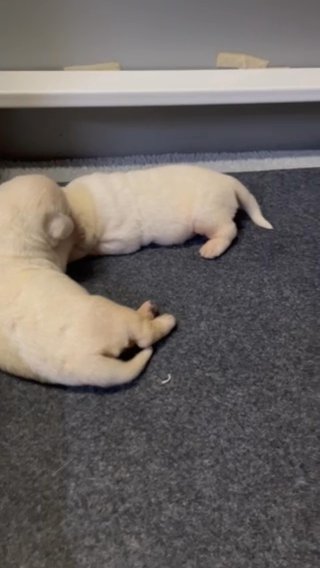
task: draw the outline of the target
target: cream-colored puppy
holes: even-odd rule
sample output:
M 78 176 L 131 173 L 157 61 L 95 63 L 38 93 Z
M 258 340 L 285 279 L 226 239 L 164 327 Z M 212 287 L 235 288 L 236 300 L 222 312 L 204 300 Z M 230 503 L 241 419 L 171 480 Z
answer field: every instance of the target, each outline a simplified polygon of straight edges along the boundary
M 209 240 L 199 249 L 202 257 L 211 259 L 220 256 L 229 246 L 237 234 L 237 227 L 233 220 L 239 206 L 243 208 L 257 225 L 268 229 L 272 228 L 271 224 L 264 218 L 256 200 L 241 182 L 230 176 L 215 172 L 206 168 L 189 165 L 168 165 L 126 172 L 104 173 L 96 173 L 83 176 L 72 181 L 64 189 L 80 232 L 80 239 L 72 253 L 71 260 L 90 254 L 124 254 L 131 253 L 143 246 L 153 243 L 169 245 L 182 243 L 196 234 L 205 235 Z
M 101 297 L 92 295 L 63 273 L 75 239 L 74 225 L 64 193 L 54 182 L 43 176 L 19 176 L 0 187 L 0 367 L 4 370 L 23 377 L 48 382 L 69 385 L 94 385 L 105 387 L 129 382 L 139 375 L 152 355 L 151 344 L 168 334 L 176 324 L 172 315 L 154 316 L 152 304 L 146 301 L 137 312 Z M 126 362 L 118 359 L 122 351 L 133 343 L 143 349 L 132 359 Z

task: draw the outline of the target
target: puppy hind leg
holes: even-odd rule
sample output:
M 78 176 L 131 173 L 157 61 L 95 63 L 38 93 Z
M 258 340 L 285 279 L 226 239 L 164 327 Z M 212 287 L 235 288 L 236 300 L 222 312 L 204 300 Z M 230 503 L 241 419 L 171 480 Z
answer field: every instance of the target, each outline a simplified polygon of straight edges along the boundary
M 237 234 L 237 229 L 236 225 L 233 221 L 229 221 L 224 224 L 211 230 L 206 230 L 201 234 L 205 234 L 209 239 L 200 249 L 200 255 L 204 258 L 208 259 L 212 259 L 218 257 L 224 253 L 233 241 Z
M 146 301 L 135 311 L 143 318 L 149 320 L 153 320 L 158 314 L 159 313 L 156 304 L 151 301 Z M 131 337 L 128 347 L 130 348 L 134 347 L 135 343 L 135 342 Z
M 157 316 L 159 312 L 158 308 L 155 303 L 154 303 L 150 301 L 145 301 L 137 310 L 137 311 L 141 316 L 150 320 L 152 320 Z
M 140 348 L 144 348 L 148 347 L 156 342 L 160 340 L 170 333 L 177 323 L 173 315 L 168 314 L 164 314 L 151 320 L 146 319 L 142 320 L 141 325 L 135 334 L 134 340 Z

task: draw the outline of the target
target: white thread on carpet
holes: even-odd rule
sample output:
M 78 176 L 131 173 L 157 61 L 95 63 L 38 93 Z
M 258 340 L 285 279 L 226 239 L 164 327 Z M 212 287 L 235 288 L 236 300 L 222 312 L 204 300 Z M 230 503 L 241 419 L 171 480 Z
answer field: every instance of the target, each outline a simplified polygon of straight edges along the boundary
M 168 383 L 172 380 L 172 377 L 170 373 L 167 376 L 167 378 L 161 381 L 161 384 L 164 385 Z

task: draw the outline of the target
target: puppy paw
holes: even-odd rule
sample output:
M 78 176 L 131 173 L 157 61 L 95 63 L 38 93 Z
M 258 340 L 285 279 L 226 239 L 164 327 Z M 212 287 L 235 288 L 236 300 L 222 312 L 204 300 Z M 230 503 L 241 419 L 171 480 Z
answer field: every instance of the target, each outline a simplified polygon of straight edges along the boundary
M 156 303 L 151 301 L 147 302 L 150 304 L 150 311 L 154 318 L 155 317 L 159 315 L 159 309 Z
M 163 325 L 166 330 L 167 334 L 168 333 L 176 326 L 176 319 L 173 315 L 169 314 L 164 314 L 160 316 L 159 317 Z
M 145 301 L 140 307 L 137 311 L 144 317 L 148 319 L 153 319 L 158 315 L 159 311 L 157 306 L 154 302 L 150 301 Z
M 219 256 L 226 250 L 227 246 L 226 241 L 222 239 L 213 239 L 209 240 L 201 247 L 199 252 L 200 252 L 201 257 L 207 259 L 211 259 L 215 258 Z

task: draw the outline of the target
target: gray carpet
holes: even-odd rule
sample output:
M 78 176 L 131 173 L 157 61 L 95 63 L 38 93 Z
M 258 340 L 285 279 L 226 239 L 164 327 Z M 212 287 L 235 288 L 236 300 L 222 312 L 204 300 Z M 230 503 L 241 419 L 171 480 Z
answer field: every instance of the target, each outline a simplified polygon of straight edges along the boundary
M 146 249 L 132 256 L 95 259 L 79 262 L 70 268 L 70 274 L 90 290 L 135 307 L 150 297 L 179 318 L 179 329 L 159 346 L 145 374 L 132 387 L 106 392 L 40 386 L 0 374 L 0 460 L 0 524 L 1 568 L 318 568 L 320 561 L 319 528 L 319 402 L 320 348 L 319 326 L 320 170 L 245 173 L 238 176 L 257 194 L 267 218 L 276 226 L 274 232 L 259 230 L 243 215 L 239 217 L 240 235 L 234 246 L 219 261 L 203 261 L 198 255 L 199 241 L 180 247 Z M 161 384 L 170 373 L 171 382 Z

